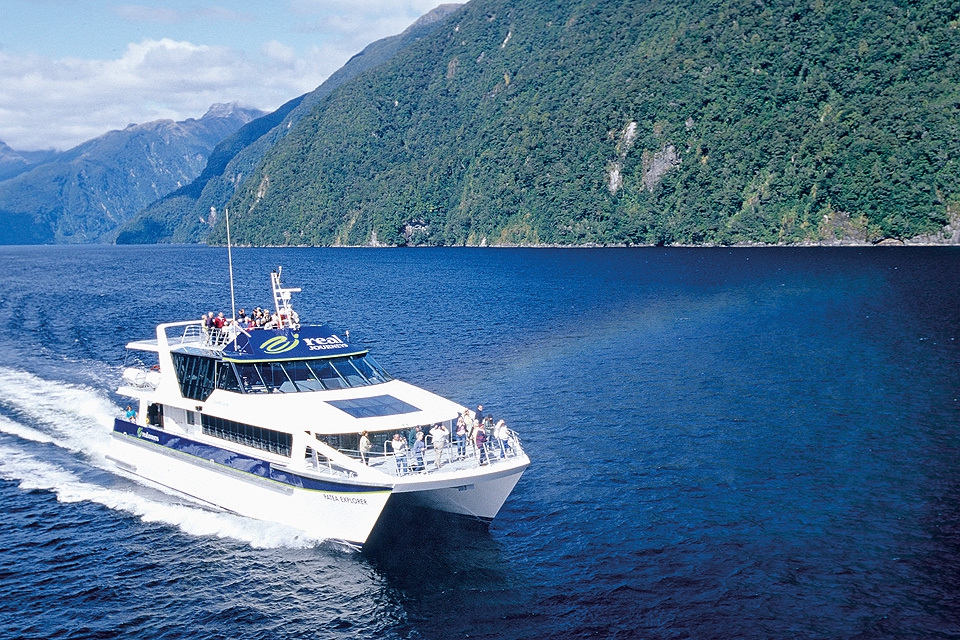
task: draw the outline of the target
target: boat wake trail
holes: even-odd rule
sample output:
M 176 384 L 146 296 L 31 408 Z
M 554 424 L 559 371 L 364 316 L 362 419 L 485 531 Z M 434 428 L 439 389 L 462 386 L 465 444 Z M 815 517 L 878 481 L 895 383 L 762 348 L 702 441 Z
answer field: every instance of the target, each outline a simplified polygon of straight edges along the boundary
M 292 528 L 185 504 L 176 497 L 137 484 L 113 473 L 114 467 L 106 457 L 113 419 L 122 412 L 101 390 L 44 379 L 26 372 L 0 367 L 0 478 L 17 483 L 20 489 L 50 491 L 61 503 L 91 502 L 138 517 L 144 522 L 171 525 L 190 535 L 228 538 L 244 542 L 255 548 L 308 548 L 324 542 Z

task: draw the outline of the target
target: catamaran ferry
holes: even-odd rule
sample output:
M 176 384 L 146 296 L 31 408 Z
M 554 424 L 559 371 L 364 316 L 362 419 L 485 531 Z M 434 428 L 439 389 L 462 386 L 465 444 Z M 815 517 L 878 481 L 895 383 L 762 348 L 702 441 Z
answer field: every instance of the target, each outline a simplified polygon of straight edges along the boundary
M 275 311 L 267 328 L 252 328 L 233 321 L 218 329 L 198 320 L 159 324 L 155 339 L 128 343 L 129 353 L 155 354 L 156 363 L 126 368 L 118 393 L 132 399 L 131 409 L 114 423 L 109 457 L 123 473 L 183 494 L 206 506 L 295 527 L 317 537 L 342 541 L 357 547 L 363 546 L 389 501 L 472 517 L 487 522 L 493 519 L 530 463 L 517 434 L 501 424 L 494 435 L 466 407 L 390 376 L 364 349 L 349 345 L 349 333 L 337 333 L 327 325 L 301 325 L 291 305 L 291 295 L 301 289 L 282 287 L 280 268 L 271 274 Z M 458 422 L 465 422 L 470 433 L 458 438 Z

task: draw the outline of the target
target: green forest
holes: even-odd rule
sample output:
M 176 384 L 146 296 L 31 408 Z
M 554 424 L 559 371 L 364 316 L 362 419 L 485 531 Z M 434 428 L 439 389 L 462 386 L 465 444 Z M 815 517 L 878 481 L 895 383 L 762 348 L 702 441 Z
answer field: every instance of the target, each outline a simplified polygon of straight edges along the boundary
M 249 245 L 672 244 L 798 243 L 845 239 L 866 242 L 939 234 L 960 210 L 960 0 L 874 1 L 618 0 L 473 0 L 388 62 L 340 85 L 267 154 L 229 201 L 232 241 Z M 207 241 L 225 243 L 222 219 Z

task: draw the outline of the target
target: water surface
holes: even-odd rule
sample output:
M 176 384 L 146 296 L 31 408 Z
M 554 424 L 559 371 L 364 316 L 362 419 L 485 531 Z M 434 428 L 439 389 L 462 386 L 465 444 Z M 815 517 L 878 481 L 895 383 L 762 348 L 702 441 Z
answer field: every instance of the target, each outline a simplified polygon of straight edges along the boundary
M 957 637 L 960 633 L 960 343 L 960 252 L 954 248 L 658 249 L 234 249 L 238 307 L 269 304 L 269 270 L 283 264 L 286 285 L 304 288 L 294 301 L 303 319 L 347 328 L 392 374 L 471 406 L 479 402 L 520 431 L 533 462 L 488 532 L 447 522 L 397 531 L 392 547 L 361 555 L 283 527 L 203 510 L 112 475 L 103 457 L 112 420 L 125 401 L 116 395 L 126 342 L 152 335 L 154 325 L 230 308 L 226 250 L 206 247 L 0 247 L 0 288 L 0 483 L 0 636 L 24 638 L 502 638 Z

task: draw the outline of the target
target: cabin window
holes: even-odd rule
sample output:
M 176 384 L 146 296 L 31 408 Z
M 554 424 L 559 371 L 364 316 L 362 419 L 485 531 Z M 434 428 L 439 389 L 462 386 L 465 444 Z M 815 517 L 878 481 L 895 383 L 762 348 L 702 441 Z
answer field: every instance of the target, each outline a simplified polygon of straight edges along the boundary
M 202 429 L 204 434 L 238 443 L 247 446 L 289 457 L 291 456 L 292 438 L 291 434 L 228 420 L 204 414 L 202 418 Z
M 218 368 L 218 373 L 217 388 L 225 390 L 238 392 L 242 391 L 240 384 L 233 366 L 227 362 L 221 362 Z
M 180 353 L 171 353 L 181 392 L 184 397 L 202 401 L 207 399 L 216 386 L 216 359 Z
M 341 376 L 347 383 L 348 386 L 353 387 L 361 386 L 369 384 L 349 359 L 344 359 L 335 363 L 334 365 Z
M 318 361 L 320 362 L 309 363 L 309 365 L 322 385 L 324 389 L 334 389 L 345 388 L 347 385 L 346 381 L 341 378 L 339 373 L 332 365 L 330 361 Z
M 367 355 L 368 356 L 357 358 L 350 359 L 363 376 L 368 380 L 371 385 L 388 381 L 390 377 L 376 362 L 371 356 Z
M 220 363 L 218 388 L 253 393 L 302 392 L 365 386 L 382 383 L 393 379 L 367 354 L 326 359 L 247 363 Z

